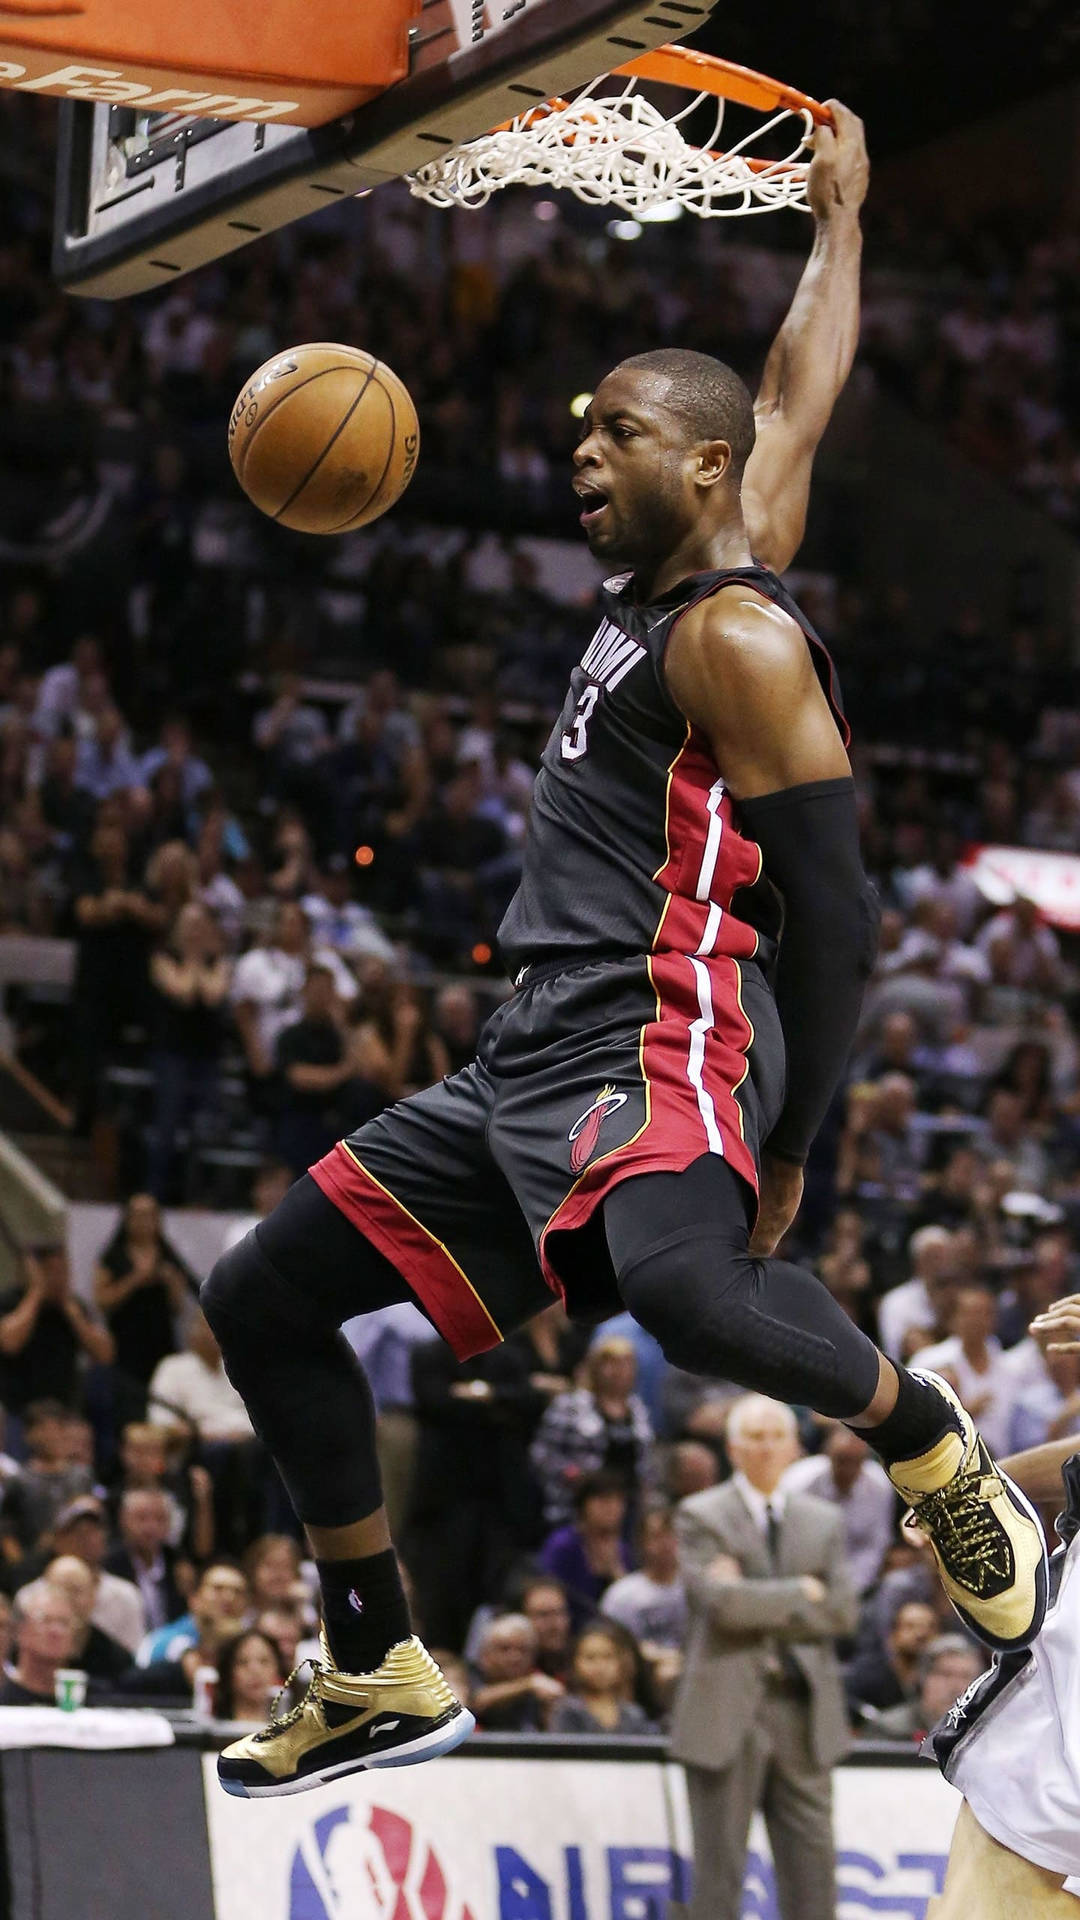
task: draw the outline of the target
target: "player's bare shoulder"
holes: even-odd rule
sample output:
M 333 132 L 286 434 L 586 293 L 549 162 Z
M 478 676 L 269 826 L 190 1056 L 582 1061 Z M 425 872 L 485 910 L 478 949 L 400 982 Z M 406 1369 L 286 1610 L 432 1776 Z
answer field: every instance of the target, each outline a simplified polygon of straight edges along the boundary
M 706 727 L 718 701 L 755 702 L 759 699 L 787 700 L 817 684 L 803 632 L 795 618 L 747 584 L 734 581 L 691 608 L 674 629 L 665 654 L 664 667 L 669 692 L 690 721 Z
M 747 584 L 733 581 L 689 610 L 673 632 L 663 665 L 669 693 L 690 723 L 705 734 L 732 789 L 746 797 L 805 779 L 842 777 L 850 771 L 843 744 L 818 679 L 803 630 L 793 616 Z

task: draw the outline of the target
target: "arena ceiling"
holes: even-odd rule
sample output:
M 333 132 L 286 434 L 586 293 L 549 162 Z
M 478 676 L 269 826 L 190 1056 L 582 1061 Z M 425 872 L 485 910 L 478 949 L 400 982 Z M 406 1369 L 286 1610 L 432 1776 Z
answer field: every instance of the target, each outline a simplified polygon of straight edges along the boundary
M 945 8 L 939 0 L 802 0 L 770 0 L 767 6 L 723 8 L 693 40 L 702 49 L 755 66 L 821 97 L 839 96 L 873 126 L 875 154 L 899 153 L 1020 99 L 1080 77 L 1080 9 L 1074 0 L 954 0 Z

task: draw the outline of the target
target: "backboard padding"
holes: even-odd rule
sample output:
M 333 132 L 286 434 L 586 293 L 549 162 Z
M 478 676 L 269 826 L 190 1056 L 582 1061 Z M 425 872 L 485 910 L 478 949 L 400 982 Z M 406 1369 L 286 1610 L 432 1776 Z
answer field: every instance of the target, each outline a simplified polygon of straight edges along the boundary
M 197 121 L 166 132 L 166 150 L 147 164 L 124 152 L 121 143 L 135 128 L 133 111 L 75 102 L 62 104 L 54 256 L 55 275 L 72 291 L 109 299 L 166 286 L 184 273 L 340 199 L 414 170 L 442 149 L 480 134 L 535 102 L 574 88 L 641 52 L 691 33 L 707 19 L 717 0 L 529 0 L 502 0 L 508 20 L 475 42 L 460 46 L 459 33 L 473 0 L 431 0 L 421 13 L 410 76 L 345 118 L 311 130 L 237 120 Z

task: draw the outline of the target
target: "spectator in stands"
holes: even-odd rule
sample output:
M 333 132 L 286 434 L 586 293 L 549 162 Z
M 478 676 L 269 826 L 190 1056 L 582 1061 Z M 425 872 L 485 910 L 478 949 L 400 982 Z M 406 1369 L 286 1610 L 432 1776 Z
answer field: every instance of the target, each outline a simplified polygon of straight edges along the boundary
M 947 1339 L 916 1351 L 912 1364 L 939 1372 L 952 1384 L 984 1435 L 989 1448 L 1001 1457 L 1008 1452 L 1016 1384 L 995 1331 L 997 1320 L 997 1299 L 992 1289 L 979 1285 L 962 1287 L 958 1292 Z
M 524 1614 L 507 1613 L 494 1617 L 483 1630 L 476 1661 L 478 1677 L 472 1691 L 472 1706 L 482 1730 L 504 1732 L 539 1732 L 547 1727 L 553 1707 L 564 1698 L 565 1687 L 539 1667 L 536 1629 Z
M 664 1505 L 647 1507 L 639 1524 L 638 1570 L 622 1576 L 606 1589 L 600 1600 L 600 1613 L 624 1626 L 633 1637 L 646 1660 L 661 1668 L 665 1678 L 675 1679 L 678 1667 L 670 1657 L 680 1652 L 686 1637 L 688 1622 L 686 1595 L 679 1565 L 678 1548 L 672 1510 Z
M 927 1733 L 985 1669 L 987 1662 L 983 1651 L 962 1635 L 950 1632 L 931 1640 L 922 1652 L 919 1690 L 916 1696 L 879 1714 L 867 1729 L 877 1738 L 889 1738 L 921 1744 Z
M 623 1476 L 604 1469 L 582 1473 L 574 1482 L 572 1494 L 572 1521 L 555 1528 L 544 1542 L 539 1556 L 541 1567 L 560 1578 L 566 1590 L 574 1623 L 578 1628 L 594 1613 L 604 1592 L 629 1570 L 625 1538 L 628 1500 Z
M 270 1487 L 269 1470 L 260 1442 L 256 1440 L 244 1404 L 224 1373 L 218 1344 L 202 1312 L 195 1309 L 189 1319 L 185 1351 L 169 1355 L 160 1362 L 151 1379 L 148 1394 L 149 1420 L 155 1424 L 179 1429 L 179 1438 L 197 1441 L 201 1458 L 214 1483 L 215 1538 L 221 1548 L 241 1550 L 265 1522 Z
M 411 1378 L 418 1433 L 414 1495 L 402 1546 L 418 1590 L 420 1612 L 432 1641 L 451 1648 L 461 1646 L 476 1608 L 503 1589 L 514 1566 L 535 1547 L 543 1532 L 537 1489 L 528 1470 L 527 1448 L 538 1397 L 529 1377 L 537 1364 L 531 1345 L 514 1338 L 459 1365 L 445 1343 L 430 1338 L 412 1349 Z
M 283 1030 L 301 1017 L 304 985 L 311 961 L 330 969 L 341 1002 L 349 1005 L 356 996 L 356 982 L 332 948 L 312 948 L 306 915 L 297 903 L 285 900 L 278 906 L 272 936 L 267 945 L 253 947 L 236 963 L 231 990 L 232 1009 L 252 1079 L 265 1089 L 273 1076 L 276 1043 Z
M 150 976 L 153 993 L 154 1033 L 151 1061 L 154 1080 L 153 1134 L 149 1165 L 149 1189 L 159 1201 L 167 1200 L 179 1133 L 201 1115 L 209 1114 L 216 1105 L 221 1054 L 224 1042 L 224 1015 L 230 980 L 230 965 L 223 955 L 221 933 L 210 911 L 194 900 L 180 909 L 164 944 L 151 957 Z
M 250 1593 L 247 1581 L 240 1569 L 230 1560 L 213 1558 L 203 1570 L 191 1594 L 189 1611 L 144 1638 L 137 1651 L 136 1664 L 145 1670 L 161 1666 L 176 1666 L 193 1648 L 216 1651 L 218 1645 L 241 1629 L 246 1622 L 250 1606 Z
M 71 1606 L 74 1617 L 74 1634 L 71 1664 L 106 1686 L 117 1681 L 132 1666 L 132 1656 L 129 1650 L 93 1624 L 92 1617 L 97 1598 L 97 1585 L 94 1574 L 84 1561 L 72 1555 L 58 1557 L 49 1562 L 42 1577 L 51 1586 L 65 1596 Z
M 1034 1343 L 1041 1367 L 1041 1377 L 1026 1377 L 1013 1369 L 1015 1396 L 1011 1411 L 1008 1453 L 1018 1452 L 1073 1433 L 1080 1425 L 1080 1352 L 1057 1352 L 1048 1350 L 1048 1338 L 1041 1333 Z M 1012 1361 L 1016 1349 L 1005 1356 Z
M 80 1127 L 86 1129 L 96 1114 L 101 1080 L 115 1037 L 145 1012 L 150 946 L 165 924 L 165 916 L 146 891 L 131 883 L 132 856 L 127 831 L 106 807 L 100 807 L 85 859 L 77 862 L 72 883 L 76 961 L 73 1000 Z
M 436 996 L 432 1011 L 432 1034 L 446 1050 L 447 1070 L 454 1074 L 469 1063 L 475 1055 L 481 1022 L 476 994 L 470 987 L 459 984 L 443 987 Z
M 907 1244 L 912 1278 L 887 1292 L 878 1303 L 878 1328 L 881 1347 L 893 1360 L 907 1359 L 919 1346 L 925 1346 L 939 1332 L 943 1338 L 955 1305 L 957 1289 L 952 1235 L 943 1227 L 930 1224 L 914 1233 Z
M 371 957 L 390 967 L 395 964 L 396 954 L 393 945 L 381 930 L 373 912 L 351 897 L 352 876 L 356 869 L 351 859 L 345 853 L 331 853 L 319 868 L 314 889 L 303 896 L 301 903 L 308 918 L 313 946 L 331 947 L 352 965 Z
M 334 776 L 337 799 L 337 838 L 340 846 L 351 848 L 358 840 L 374 842 L 391 863 L 397 850 L 408 846 L 429 799 L 431 780 L 429 762 L 422 749 L 419 726 L 403 704 L 394 673 L 381 669 L 342 711 L 339 723 L 339 750 L 335 757 Z
M 85 708 L 88 690 L 103 678 L 104 660 L 100 641 L 94 635 L 87 633 L 77 637 L 67 661 L 49 668 L 42 676 L 38 688 L 34 719 L 36 731 L 47 737 L 55 737 L 66 726 L 71 727 Z
M 189 1591 L 194 1572 L 189 1562 L 182 1561 L 168 1539 L 173 1516 L 169 1498 L 162 1488 L 131 1489 L 122 1494 L 119 1509 L 119 1541 L 104 1560 L 105 1570 L 135 1585 L 142 1596 L 146 1630 L 152 1632 L 177 1617 L 183 1610 L 184 1592 Z
M 1019 897 L 1014 905 L 992 916 L 981 929 L 976 940 L 977 947 L 989 958 L 995 949 L 1007 957 L 1006 979 L 1010 985 L 1030 992 L 1047 994 L 1060 991 L 1063 981 L 1060 945 L 1054 932 L 1042 919 L 1034 902 Z
M 79 1368 L 84 1359 L 101 1368 L 112 1364 L 116 1346 L 110 1333 L 99 1323 L 72 1289 L 69 1258 L 65 1247 L 50 1247 L 22 1253 L 21 1285 L 0 1294 L 0 1398 L 9 1412 L 18 1414 L 28 1403 L 48 1399 L 73 1407 L 79 1396 Z
M 1025 1117 L 1025 1096 L 1002 1085 L 991 1092 L 986 1104 L 986 1132 L 976 1138 L 976 1147 L 984 1159 L 992 1163 L 1007 1162 L 1010 1167 L 1014 1187 L 1032 1192 L 1042 1192 L 1048 1183 L 1049 1165 L 1045 1149 L 1038 1138 L 1038 1123 Z
M 108 1547 L 108 1521 L 104 1505 L 95 1495 L 79 1495 L 62 1510 L 35 1559 L 34 1571 L 42 1570 L 54 1558 L 72 1556 L 85 1563 L 94 1579 L 95 1589 L 91 1620 L 100 1630 L 133 1654 L 145 1632 L 145 1614 L 142 1598 L 136 1585 L 108 1571 L 104 1565 Z
M 938 1618 L 934 1609 L 921 1601 L 908 1601 L 897 1608 L 886 1639 L 867 1645 L 845 1668 L 845 1689 L 853 1720 L 865 1722 L 864 1731 L 873 1731 L 877 1714 L 916 1697 L 922 1678 L 922 1654 L 938 1633 Z
M 361 1011 L 352 1035 L 351 1057 L 358 1080 L 382 1094 L 385 1103 L 390 1103 L 436 1081 L 450 1071 L 449 1057 L 443 1044 L 428 1025 L 418 992 L 405 981 L 386 979 L 369 985 L 364 996 Z
M 270 1635 L 258 1628 L 250 1628 L 225 1641 L 217 1653 L 217 1680 L 214 1696 L 214 1717 L 220 1720 L 249 1724 L 265 1724 L 274 1700 L 282 1688 L 288 1669 L 283 1667 L 279 1645 Z
M 545 1520 L 552 1529 L 566 1522 L 574 1502 L 574 1491 L 581 1478 L 605 1468 L 620 1478 L 627 1495 L 628 1513 L 633 1514 L 643 1489 L 652 1477 L 653 1432 L 645 1406 L 635 1393 L 636 1361 L 631 1341 L 608 1336 L 591 1346 L 582 1369 L 583 1385 L 553 1399 L 543 1417 L 531 1450 L 532 1465 L 543 1490 Z
M 76 1639 L 76 1618 L 69 1599 L 58 1588 L 43 1580 L 38 1580 L 20 1590 L 15 1599 L 14 1616 L 15 1663 L 0 1683 L 0 1706 L 55 1705 L 55 1677 L 58 1670 L 71 1665 Z
M 537 1663 L 541 1670 L 555 1678 L 565 1682 L 569 1669 L 572 1640 L 572 1616 L 566 1587 L 562 1581 L 544 1573 L 528 1578 L 520 1588 L 520 1609 L 535 1630 L 537 1642 Z
M 118 1520 L 120 1499 L 128 1491 L 164 1492 L 169 1512 L 168 1544 L 174 1548 L 183 1547 L 196 1562 L 206 1561 L 214 1547 L 213 1491 L 211 1478 L 204 1467 L 196 1462 L 170 1469 L 166 1429 L 148 1422 L 128 1422 L 121 1433 L 118 1469 L 110 1488 L 109 1507 L 114 1523 Z
M 416 825 L 415 845 L 421 880 L 423 909 L 428 939 L 438 942 L 448 958 L 468 953 L 475 941 L 496 927 L 520 874 L 520 855 L 510 847 L 504 828 L 485 815 L 482 806 L 482 774 L 475 762 L 460 769 Z
M 679 1441 L 670 1451 L 667 1464 L 666 1490 L 670 1500 L 674 1506 L 694 1494 L 702 1492 L 715 1485 L 721 1477 L 717 1448 L 702 1441 Z
M 115 705 L 105 704 L 97 715 L 92 733 L 79 740 L 76 753 L 75 784 L 98 803 L 116 795 L 137 796 L 145 802 L 138 761 L 131 748 L 129 731 L 119 710 Z
M 137 1418 L 142 1414 L 147 1386 L 161 1361 L 176 1350 L 176 1318 L 192 1303 L 192 1293 L 185 1267 L 165 1236 L 158 1201 L 149 1193 L 135 1193 L 128 1199 L 116 1230 L 98 1258 L 94 1274 L 95 1299 L 115 1342 L 115 1366 L 122 1377 L 120 1401 Z
M 331 745 L 325 718 L 319 708 L 303 701 L 299 675 L 288 673 L 279 677 L 274 702 L 256 716 L 253 731 L 254 744 L 266 760 L 271 790 L 280 798 L 295 801 L 302 806 L 322 804 L 328 789 L 320 767 Z
M 66 863 L 89 840 L 94 816 L 93 802 L 76 781 L 77 743 L 73 732 L 65 730 L 49 741 L 44 758 L 44 774 L 38 790 L 42 819 L 48 832 L 50 852 Z
M 273 1640 L 278 1649 L 283 1673 L 291 1673 L 298 1663 L 298 1653 L 305 1626 L 302 1612 L 297 1606 L 278 1604 L 263 1609 L 257 1616 L 255 1624 Z
M 271 836 L 268 865 L 267 882 L 271 892 L 278 898 L 296 901 L 313 885 L 314 851 L 312 836 L 300 811 L 292 807 L 283 807 L 276 817 Z
M 926 1143 L 917 1123 L 916 1086 L 910 1075 L 902 1073 L 887 1073 L 878 1084 L 869 1143 L 875 1156 L 881 1189 L 888 1198 L 903 1204 L 913 1204 L 921 1190 Z
M 143 754 L 138 763 L 139 784 L 149 790 L 155 778 L 163 769 L 168 768 L 175 776 L 184 813 L 190 821 L 200 799 L 213 786 L 213 776 L 209 767 L 195 751 L 190 724 L 183 715 L 167 716 L 161 725 L 158 745 Z
M 279 1034 L 275 1049 L 275 1068 L 281 1084 L 282 1102 L 275 1126 L 275 1149 L 297 1178 L 327 1153 L 341 1135 L 360 1122 L 350 1114 L 346 1123 L 346 1091 L 356 1072 L 347 1040 L 344 1011 L 337 997 L 334 978 L 329 969 L 316 963 L 307 968 L 299 1017 Z M 371 1117 L 381 1104 L 374 1099 L 360 1118 Z
M 895 1530 L 897 1498 L 888 1476 L 871 1454 L 864 1440 L 848 1427 L 839 1424 L 828 1430 L 820 1453 L 795 1462 L 786 1470 L 781 1484 L 785 1492 L 809 1493 L 838 1507 L 843 1517 L 845 1550 L 848 1572 L 856 1594 L 861 1597 L 876 1581 Z
M 261 1610 L 294 1603 L 298 1587 L 301 1583 L 301 1553 L 297 1542 L 292 1536 L 268 1533 L 254 1540 L 244 1556 L 243 1567 L 248 1581 L 253 1608 Z
M 7 1481 L 0 1509 L 5 1555 L 10 1562 L 29 1552 L 53 1526 L 59 1514 L 79 1495 L 90 1492 L 94 1480 L 87 1466 L 73 1462 L 72 1416 L 69 1409 L 57 1400 L 45 1399 L 31 1403 L 25 1410 L 24 1427 L 28 1459 Z
M 582 1630 L 575 1641 L 572 1653 L 568 1693 L 553 1708 L 550 1718 L 550 1730 L 554 1733 L 644 1734 L 652 1730 L 652 1724 L 642 1708 L 626 1697 L 626 1678 L 622 1644 L 608 1627 L 597 1621 Z

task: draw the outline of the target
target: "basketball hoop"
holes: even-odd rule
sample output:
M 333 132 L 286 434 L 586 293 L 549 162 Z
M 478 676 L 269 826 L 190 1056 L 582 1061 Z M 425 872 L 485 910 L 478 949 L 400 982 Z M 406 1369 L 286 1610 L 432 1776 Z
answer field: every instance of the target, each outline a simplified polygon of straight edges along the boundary
M 734 217 L 791 207 L 807 211 L 806 186 L 814 127 L 832 123 L 829 110 L 813 98 L 746 68 L 684 47 L 669 45 L 641 55 L 585 87 L 570 101 L 558 98 L 532 108 L 484 136 L 454 147 L 406 178 L 411 192 L 434 206 L 475 208 L 486 204 L 493 194 L 510 185 L 569 190 L 585 203 L 617 208 L 636 218 L 672 202 L 702 218 Z M 767 116 L 723 149 L 720 133 L 729 101 Z M 691 96 L 676 112 L 666 114 L 637 88 L 642 80 L 682 89 Z M 690 145 L 683 129 L 691 114 L 710 103 L 714 122 L 703 145 Z M 794 142 L 784 155 L 773 159 L 753 150 L 782 126 Z

